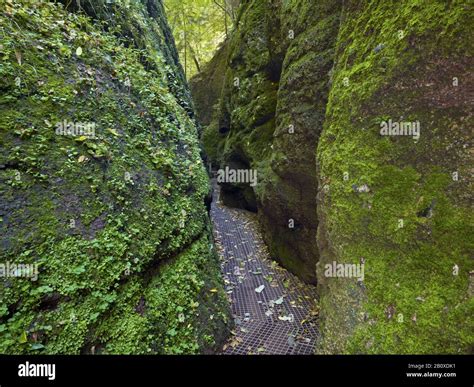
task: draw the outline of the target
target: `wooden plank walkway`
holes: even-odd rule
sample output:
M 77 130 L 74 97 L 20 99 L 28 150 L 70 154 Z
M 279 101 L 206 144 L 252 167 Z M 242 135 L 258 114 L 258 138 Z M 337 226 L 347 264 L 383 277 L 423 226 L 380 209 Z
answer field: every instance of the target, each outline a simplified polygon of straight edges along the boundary
M 262 239 L 256 215 L 246 211 L 226 207 L 218 201 L 219 188 L 214 181 L 213 202 L 211 208 L 211 216 L 216 244 L 221 260 L 221 268 L 235 321 L 235 330 L 231 339 L 223 348 L 223 354 L 313 354 L 318 336 L 318 308 L 315 288 L 304 284 L 291 274 L 271 260 L 266 247 Z

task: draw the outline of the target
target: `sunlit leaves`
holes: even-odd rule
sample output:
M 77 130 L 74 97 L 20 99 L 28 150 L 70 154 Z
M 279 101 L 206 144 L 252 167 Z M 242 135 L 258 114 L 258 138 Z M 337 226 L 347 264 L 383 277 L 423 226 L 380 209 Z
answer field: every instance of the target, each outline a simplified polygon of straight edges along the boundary
M 165 0 L 165 4 L 169 23 L 172 29 L 178 51 L 180 56 L 181 62 L 188 78 L 190 78 L 199 71 L 200 68 L 212 58 L 218 46 L 225 38 L 226 25 L 223 10 L 212 0 Z M 231 24 L 231 18 L 227 14 L 227 29 Z M 224 4 L 224 0 L 218 0 L 217 4 Z

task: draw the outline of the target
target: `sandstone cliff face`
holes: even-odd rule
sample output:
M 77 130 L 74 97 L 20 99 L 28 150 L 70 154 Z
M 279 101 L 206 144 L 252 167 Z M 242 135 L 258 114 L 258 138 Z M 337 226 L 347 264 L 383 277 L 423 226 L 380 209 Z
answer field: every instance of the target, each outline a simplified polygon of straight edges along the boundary
M 315 147 L 322 127 L 332 65 L 333 49 L 338 27 L 338 2 L 320 2 L 316 5 L 303 1 L 280 2 L 256 1 L 247 1 L 242 3 L 236 29 L 228 43 L 227 72 L 223 85 L 219 108 L 215 114 L 214 119 L 204 132 L 203 143 L 207 154 L 216 165 L 238 169 L 252 168 L 258 171 L 258 185 L 254 190 L 246 184 L 226 184 L 223 188 L 224 202 L 253 210 L 259 209 L 259 216 L 271 254 L 286 267 L 308 282 L 315 283 L 318 252 L 316 241 L 317 220 L 316 207 L 317 182 L 315 164 Z M 197 99 L 196 104 L 198 111 L 209 109 Z M 203 93 L 198 83 L 193 89 L 193 94 Z
M 318 146 L 317 157 L 320 186 L 318 210 L 320 224 L 318 240 L 321 256 L 318 273 L 324 339 L 322 350 L 328 352 L 407 353 L 455 353 L 468 351 L 474 342 L 472 315 L 474 308 L 472 296 L 468 292 L 472 262 L 472 166 L 473 86 L 472 71 L 474 50 L 468 26 L 472 25 L 472 8 L 460 2 L 435 1 L 422 6 L 417 2 L 371 2 L 345 1 L 336 49 L 334 73 L 323 131 Z M 365 262 L 365 280 L 358 284 L 347 279 L 325 278 L 323 265 L 333 261 L 353 263 Z M 381 122 L 390 121 L 420 123 L 420 136 L 381 136 Z
M 194 105 L 196 108 L 196 120 L 199 125 L 199 133 L 203 143 L 207 144 L 203 157 L 206 163 L 208 168 L 216 161 L 221 151 L 221 144 L 217 118 L 219 110 L 219 101 L 227 68 L 227 59 L 229 51 L 228 41 L 226 39 L 223 43 L 209 63 L 205 67 L 203 71 L 192 78 L 189 83 L 190 88 Z
M 220 97 L 227 68 L 228 46 L 228 41 L 224 41 L 210 62 L 206 64 L 205 69 L 190 80 L 190 86 L 193 101 L 196 106 L 196 117 L 199 123 L 204 127 L 208 127 L 212 122 L 218 101 Z
M 422 6 L 416 1 L 396 2 L 322 1 L 312 5 L 307 1 L 243 1 L 235 32 L 229 41 L 228 67 L 220 100 L 220 107 L 211 124 L 204 130 L 203 146 L 215 165 L 258 169 L 259 182 L 255 190 L 241 185 L 225 187 L 232 204 L 257 209 L 273 257 L 308 282 L 317 282 L 321 305 L 322 339 L 318 350 L 325 353 L 454 353 L 472 351 L 474 329 L 470 317 L 474 310 L 472 295 L 472 197 L 472 89 L 473 42 L 469 39 L 469 27 L 472 23 L 472 8 L 461 2 L 434 1 Z M 328 277 L 325 269 L 334 262 L 340 264 L 364 264 L 365 279 Z M 420 128 L 420 136 L 381 135 L 382 122 L 413 123 L 413 128 Z M 295 228 L 289 228 L 289 219 L 294 219 Z
M 50 2 L 30 2 L 25 0 L 3 5 L 0 17 L 2 24 L 0 75 L 0 225 L 1 263 L 38 265 L 38 280 L 3 276 L 0 285 L 0 353 L 193 353 L 214 350 L 219 347 L 226 332 L 228 313 L 219 273 L 217 258 L 213 250 L 204 200 L 209 191 L 208 179 L 201 160 L 191 101 L 160 0 L 81 2 L 63 2 L 71 6 Z

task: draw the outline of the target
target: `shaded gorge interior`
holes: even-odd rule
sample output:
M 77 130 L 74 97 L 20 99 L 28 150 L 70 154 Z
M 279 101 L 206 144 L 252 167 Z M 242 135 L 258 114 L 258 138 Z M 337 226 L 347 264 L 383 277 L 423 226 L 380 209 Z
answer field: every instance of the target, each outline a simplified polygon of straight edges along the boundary
M 437 1 L 422 5 L 414 0 L 396 4 L 377 0 L 368 4 L 355 1 L 242 1 L 233 32 L 202 72 L 189 81 L 198 117 L 203 127 L 201 139 L 208 160 L 216 170 L 226 168 L 250 168 L 258 172 L 258 182 L 251 196 L 249 185 L 225 184 L 223 199 L 228 205 L 249 209 L 247 197 L 255 201 L 264 237 L 273 258 L 306 282 L 316 284 L 320 305 L 321 340 L 317 349 L 319 353 L 465 353 L 473 350 L 473 326 L 469 316 L 474 312 L 472 262 L 472 163 L 472 103 L 472 45 L 465 27 L 472 22 L 472 7 L 463 2 L 449 4 Z M 334 266 L 362 265 L 365 271 L 364 280 L 328 277 L 325 273 Z
M 472 353 L 474 348 L 474 294 L 472 186 L 473 67 L 472 6 L 462 1 L 403 2 L 340 0 L 228 0 L 208 13 L 204 1 L 147 0 L 43 1 L 2 1 L 0 36 L 0 354 L 217 354 L 239 331 L 211 219 L 213 183 L 219 183 L 221 205 L 252 212 L 271 258 L 312 289 L 311 298 L 318 306 L 313 315 L 320 331 L 313 352 L 323 354 L 407 354 Z M 27 267 L 36 270 L 37 278 L 18 278 Z M 291 320 L 286 314 L 277 323 Z M 243 171 L 232 178 L 229 171 Z M 201 24 L 212 18 L 216 24 Z

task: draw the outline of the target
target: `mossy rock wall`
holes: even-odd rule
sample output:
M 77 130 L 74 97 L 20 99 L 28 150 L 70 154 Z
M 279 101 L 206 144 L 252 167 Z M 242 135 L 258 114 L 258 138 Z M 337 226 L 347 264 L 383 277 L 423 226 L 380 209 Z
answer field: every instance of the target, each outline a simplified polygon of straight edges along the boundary
M 160 0 L 87 2 L 81 9 L 78 2 L 64 1 L 70 8 L 58 2 L 21 0 L 1 4 L 0 81 L 0 227 L 1 263 L 38 265 L 39 273 L 36 281 L 25 278 L 2 277 L 0 283 L 0 352 L 21 354 L 134 353 L 199 353 L 212 351 L 220 347 L 228 331 L 229 313 L 210 234 L 208 217 L 204 201 L 209 192 L 208 178 L 202 162 L 190 96 Z M 57 123 L 66 122 L 95 124 L 95 136 L 57 134 Z
M 215 164 L 222 150 L 222 137 L 219 131 L 218 119 L 220 98 L 228 65 L 227 60 L 229 53 L 229 47 L 228 40 L 225 40 L 219 48 L 215 55 L 210 62 L 205 65 L 204 69 L 190 80 L 189 84 L 196 113 L 196 119 L 199 124 L 201 142 L 204 158 L 208 165 Z
M 472 352 L 474 343 L 473 302 L 472 163 L 473 91 L 473 45 L 469 29 L 473 24 L 473 8 L 462 1 L 370 1 L 249 1 L 242 2 L 236 29 L 229 41 L 228 66 L 215 125 L 209 125 L 204 132 L 203 144 L 213 162 L 218 165 L 247 165 L 258 170 L 259 181 L 255 193 L 261 223 L 272 255 L 306 281 L 318 283 L 322 339 L 319 348 L 321 353 L 455 353 Z M 418 122 L 421 130 L 419 139 L 408 136 L 381 136 L 381 122 L 391 120 L 397 122 Z M 326 265 L 333 264 L 364 264 L 364 280 L 325 277 Z M 295 229 L 288 229 L 289 219 L 295 220 Z
M 211 124 L 205 129 L 202 137 L 204 148 L 211 161 L 222 168 L 251 168 L 257 171 L 258 185 L 254 188 L 239 186 L 223 186 L 224 203 L 238 202 L 240 206 L 249 209 L 258 208 L 265 238 L 273 257 L 307 282 L 315 283 L 318 252 L 316 241 L 317 220 L 316 205 L 317 183 L 315 164 L 315 147 L 322 127 L 329 85 L 334 43 L 337 35 L 339 8 L 339 2 L 319 2 L 315 4 L 305 1 L 242 1 L 235 30 L 228 43 L 227 69 L 220 101 L 220 105 Z M 204 87 L 199 87 L 193 94 L 202 93 Z
M 474 52 L 470 31 L 473 21 L 473 7 L 462 1 L 399 2 L 383 1 L 345 1 L 336 45 L 335 66 L 324 126 L 317 152 L 319 181 L 318 206 L 319 221 L 318 240 L 321 257 L 318 266 L 318 286 L 321 299 L 322 353 L 472 353 L 474 340 L 472 281 L 473 222 L 472 199 L 473 56 Z M 334 262 L 364 264 L 365 279 L 361 282 L 353 278 L 325 278 L 325 265 Z M 418 140 L 412 136 L 381 136 L 381 122 L 389 120 L 420 123 L 420 136 Z
M 214 106 L 218 103 L 221 93 L 225 75 L 227 68 L 228 47 L 228 42 L 224 41 L 218 49 L 211 61 L 205 65 L 204 69 L 190 80 L 189 84 L 196 113 L 196 118 L 203 127 L 210 125 L 213 118 Z
M 280 13 L 280 35 L 271 34 L 274 41 L 289 42 L 280 50 L 284 53 L 278 88 L 275 115 L 275 129 L 273 133 L 272 150 L 262 186 L 258 187 L 262 211 L 260 217 L 272 255 L 279 261 L 305 281 L 314 283 L 316 275 L 315 265 L 319 257 L 318 249 L 315 237 L 318 225 L 316 209 L 317 182 L 315 152 L 316 145 L 322 129 L 330 81 L 330 72 L 333 65 L 333 49 L 339 23 L 339 1 L 320 1 L 316 3 L 301 1 L 282 2 Z

